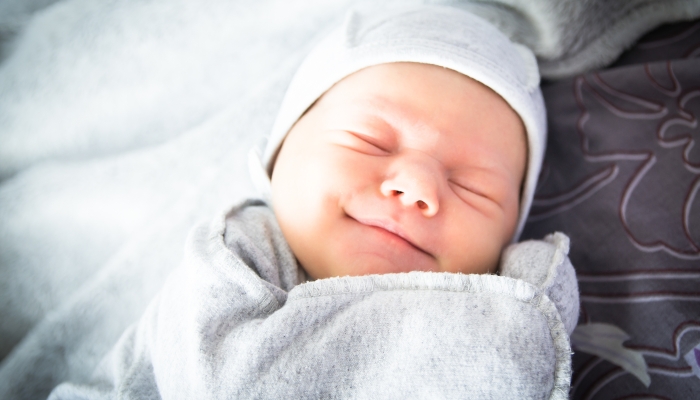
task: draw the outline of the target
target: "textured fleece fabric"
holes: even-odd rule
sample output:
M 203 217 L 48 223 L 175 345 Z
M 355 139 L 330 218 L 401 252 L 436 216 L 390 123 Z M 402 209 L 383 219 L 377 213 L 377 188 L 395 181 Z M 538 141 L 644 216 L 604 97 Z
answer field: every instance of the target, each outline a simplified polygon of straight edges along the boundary
M 578 294 L 574 271 L 566 256 L 569 240 L 562 234 L 510 246 L 503 258 L 501 276 L 419 272 L 324 279 L 308 282 L 284 239 L 271 210 L 261 201 L 246 201 L 209 225 L 196 228 L 190 235 L 183 265 L 175 272 L 137 325 L 129 329 L 97 370 L 90 386 L 63 384 L 55 389 L 50 399 L 100 398 L 163 399 L 286 398 L 355 398 L 566 399 L 568 394 L 571 371 L 569 337 L 578 315 Z

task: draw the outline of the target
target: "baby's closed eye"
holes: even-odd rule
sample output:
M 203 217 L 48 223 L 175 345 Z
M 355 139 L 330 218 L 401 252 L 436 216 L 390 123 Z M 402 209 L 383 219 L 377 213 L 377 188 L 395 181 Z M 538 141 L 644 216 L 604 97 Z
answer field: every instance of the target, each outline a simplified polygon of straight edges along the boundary
M 482 197 L 489 197 L 480 187 L 475 185 L 471 182 L 464 180 L 459 181 L 454 179 L 449 181 L 450 185 L 457 194 L 463 193 L 472 193 Z
M 472 205 L 501 205 L 502 200 L 502 188 L 498 187 L 497 179 L 492 179 L 487 182 L 478 177 L 471 177 L 467 178 L 452 178 L 447 181 L 453 192 L 463 201 Z
M 338 145 L 365 154 L 375 156 L 385 156 L 391 154 L 390 146 L 379 139 L 375 137 L 355 132 L 338 130 L 338 131 L 331 131 L 333 142 Z

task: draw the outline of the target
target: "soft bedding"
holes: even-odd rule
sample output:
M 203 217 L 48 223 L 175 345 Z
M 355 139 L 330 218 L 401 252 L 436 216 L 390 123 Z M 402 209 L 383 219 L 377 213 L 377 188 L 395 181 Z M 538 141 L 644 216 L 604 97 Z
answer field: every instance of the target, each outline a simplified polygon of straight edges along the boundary
M 245 166 L 248 149 L 266 136 L 291 73 L 309 46 L 352 7 L 372 7 L 369 1 L 277 1 L 237 2 L 133 1 L 95 2 L 80 0 L 0 2 L 0 219 L 0 398 L 44 398 L 60 381 L 85 382 L 128 326 L 134 324 L 182 258 L 186 234 L 197 221 L 207 219 L 231 201 L 254 194 Z M 662 23 L 698 19 L 700 8 L 698 1 L 543 1 L 445 2 L 468 8 L 490 20 L 538 55 L 543 76 L 549 80 L 544 91 L 550 111 L 549 176 L 543 176 L 539 203 L 525 235 L 535 238 L 559 229 L 572 236 L 572 260 L 581 278 L 583 325 L 603 327 L 602 333 L 617 338 L 617 346 L 575 351 L 572 395 L 576 398 L 616 398 L 638 395 L 684 398 L 699 390 L 697 286 L 697 226 L 694 141 L 697 137 L 693 73 L 698 49 L 688 42 L 699 31 L 690 24 L 674 34 L 641 43 L 607 73 L 576 75 L 608 65 L 643 34 Z M 642 117 L 595 120 L 608 111 L 615 118 L 642 110 Z M 658 112 L 661 102 L 680 117 Z M 610 102 L 628 101 L 620 107 L 607 107 Z

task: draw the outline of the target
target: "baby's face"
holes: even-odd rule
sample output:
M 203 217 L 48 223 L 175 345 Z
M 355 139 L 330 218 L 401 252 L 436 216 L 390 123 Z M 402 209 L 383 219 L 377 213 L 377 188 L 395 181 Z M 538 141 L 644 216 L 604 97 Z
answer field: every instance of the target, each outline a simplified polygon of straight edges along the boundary
M 457 72 L 432 65 L 412 63 L 393 63 L 370 67 L 350 75 L 331 88 L 291 129 L 279 153 L 272 175 L 272 204 L 284 236 L 304 269 L 312 278 L 414 271 L 439 271 L 469 273 L 495 272 L 502 249 L 511 240 L 518 218 L 520 190 L 525 168 L 527 147 L 524 128 L 518 116 L 503 99 L 489 88 Z

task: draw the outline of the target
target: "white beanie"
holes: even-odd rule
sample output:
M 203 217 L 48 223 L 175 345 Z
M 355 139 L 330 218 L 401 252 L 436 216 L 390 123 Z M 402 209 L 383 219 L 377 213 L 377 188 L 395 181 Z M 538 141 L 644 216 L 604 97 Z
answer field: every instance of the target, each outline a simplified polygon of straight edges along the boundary
M 522 119 L 528 138 L 528 163 L 521 196 L 519 219 L 513 240 L 517 240 L 523 228 L 532 200 L 544 153 L 546 138 L 546 117 L 543 99 L 539 86 L 540 78 L 535 57 L 528 48 L 512 42 L 490 23 L 466 11 L 449 7 L 424 5 L 411 7 L 380 14 L 362 15 L 356 12 L 349 12 L 344 24 L 316 46 L 302 63 L 288 88 L 261 160 L 251 157 L 253 178 L 265 197 L 269 196 L 269 179 L 276 156 L 286 135 L 295 123 L 312 104 L 336 83 L 349 75 L 366 67 L 393 62 L 412 62 L 436 65 L 457 71 L 485 85 L 501 96 Z

